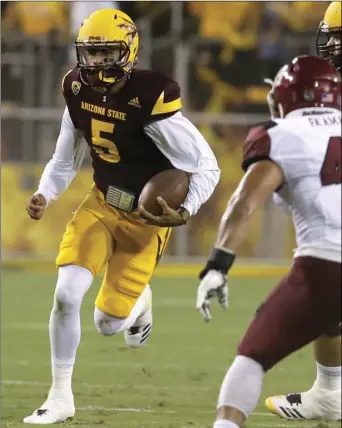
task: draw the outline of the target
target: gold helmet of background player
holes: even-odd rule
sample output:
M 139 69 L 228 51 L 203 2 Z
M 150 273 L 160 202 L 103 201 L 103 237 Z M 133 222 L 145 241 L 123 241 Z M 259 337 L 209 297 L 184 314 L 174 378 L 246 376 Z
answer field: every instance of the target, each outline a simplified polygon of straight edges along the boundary
M 341 46 L 342 26 L 341 1 L 331 2 L 325 13 L 324 19 L 320 22 L 317 33 L 316 44 L 317 54 L 321 57 L 327 59 L 331 63 L 339 70 L 341 70 Z
M 82 82 L 93 87 L 108 88 L 128 77 L 132 71 L 137 61 L 139 45 L 139 37 L 137 29 L 131 18 L 126 14 L 119 10 L 113 9 L 101 9 L 94 12 L 87 18 L 84 21 L 80 28 L 78 36 L 75 42 L 77 57 L 77 65 L 80 69 Z

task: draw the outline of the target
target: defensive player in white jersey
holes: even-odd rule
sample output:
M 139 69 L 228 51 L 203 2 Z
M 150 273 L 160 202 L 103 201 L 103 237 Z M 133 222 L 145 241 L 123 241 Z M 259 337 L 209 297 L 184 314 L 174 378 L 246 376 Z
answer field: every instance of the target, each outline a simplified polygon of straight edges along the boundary
M 279 70 L 268 97 L 272 121 L 254 128 L 250 131 L 244 145 L 243 168 L 247 171 L 229 202 L 221 221 L 216 242 L 206 265 L 200 275 L 201 281 L 198 291 L 196 305 L 207 322 L 211 319 L 210 300 L 216 296 L 223 307 L 228 307 L 228 290 L 226 276 L 234 261 L 235 255 L 247 232 L 250 220 L 254 213 L 273 194 L 279 203 L 291 212 L 296 233 L 297 247 L 290 270 L 259 308 L 239 346 L 237 355 L 222 384 L 217 406 L 217 418 L 213 428 L 240 428 L 255 408 L 261 395 L 263 375 L 282 359 L 316 339 L 330 328 L 341 322 L 341 85 L 341 76 L 330 63 L 318 57 L 301 56 Z M 298 412 L 298 419 L 303 416 Z
M 269 411 L 286 419 L 299 419 L 298 412 L 306 419 L 321 419 L 327 421 L 333 419 L 341 419 L 341 354 L 342 350 L 341 343 L 341 324 L 333 326 L 315 341 L 313 345 L 314 357 L 316 361 L 317 373 L 316 378 L 311 388 L 303 392 L 291 393 L 284 395 L 271 396 L 267 398 L 265 403 L 266 407 Z M 328 61 L 341 73 L 341 50 L 342 24 L 341 1 L 330 2 L 323 19 L 320 23 L 317 31 L 316 44 L 317 54 Z M 283 391 L 277 390 L 278 394 Z

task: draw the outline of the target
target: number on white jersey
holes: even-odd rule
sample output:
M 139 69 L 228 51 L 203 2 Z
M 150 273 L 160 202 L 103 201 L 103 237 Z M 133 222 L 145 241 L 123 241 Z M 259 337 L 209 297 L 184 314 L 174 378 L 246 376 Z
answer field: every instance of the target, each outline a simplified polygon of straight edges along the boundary
M 331 137 L 329 140 L 325 158 L 323 164 L 320 174 L 322 186 L 326 186 L 334 184 L 341 184 L 341 151 L 342 141 L 341 137 Z

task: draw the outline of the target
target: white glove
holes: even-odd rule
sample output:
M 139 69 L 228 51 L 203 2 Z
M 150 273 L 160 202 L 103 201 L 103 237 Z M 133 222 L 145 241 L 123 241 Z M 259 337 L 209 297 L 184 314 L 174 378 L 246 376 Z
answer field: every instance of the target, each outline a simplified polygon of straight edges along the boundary
M 216 296 L 220 305 L 224 309 L 228 309 L 228 286 L 226 276 L 220 272 L 215 270 L 209 270 L 208 272 L 202 280 L 198 288 L 197 294 L 197 298 L 196 307 L 200 312 L 204 318 L 207 323 L 211 320 L 210 305 L 210 299 Z

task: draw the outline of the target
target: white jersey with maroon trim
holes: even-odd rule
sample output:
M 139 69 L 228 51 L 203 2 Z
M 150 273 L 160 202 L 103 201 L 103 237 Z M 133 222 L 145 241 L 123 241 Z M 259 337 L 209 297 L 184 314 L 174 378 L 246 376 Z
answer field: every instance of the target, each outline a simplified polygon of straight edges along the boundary
M 295 256 L 311 256 L 341 262 L 341 114 L 339 110 L 322 108 L 312 109 L 305 108 L 291 112 L 285 119 L 275 119 L 250 130 L 244 145 L 243 167 L 246 171 L 248 166 L 260 160 L 268 159 L 278 164 L 282 169 L 284 176 L 284 182 L 274 195 L 275 202 L 292 213 L 298 247 L 295 251 Z

